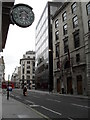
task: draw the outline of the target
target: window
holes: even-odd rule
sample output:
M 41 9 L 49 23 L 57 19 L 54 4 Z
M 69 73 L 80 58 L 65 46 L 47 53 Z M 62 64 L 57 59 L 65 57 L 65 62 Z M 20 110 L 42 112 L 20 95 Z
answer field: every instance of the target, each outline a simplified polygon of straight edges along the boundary
M 80 54 L 76 54 L 76 62 L 80 62 Z
M 74 47 L 76 48 L 80 46 L 79 35 L 79 33 L 75 33 L 74 36 Z
M 59 39 L 59 31 L 56 31 L 55 34 L 56 41 L 57 40 Z
M 33 68 L 33 75 L 35 72 L 35 68 Z
M 59 25 L 58 18 L 55 22 L 55 28 L 58 28 Z
M 35 81 L 33 79 L 32 84 L 35 84 Z M 34 76 L 34 78 L 35 78 L 35 77 Z
M 82 80 L 82 75 L 78 75 L 76 76 L 77 80 Z
M 63 27 L 63 33 L 64 35 L 67 34 L 67 25 L 66 23 Z
M 22 79 L 24 79 L 24 75 L 23 74 Z
M 88 22 L 88 28 L 90 32 L 90 19 Z
M 73 28 L 76 28 L 78 25 L 78 19 L 76 15 L 73 19 Z
M 36 76 L 32 76 L 33 80 L 35 77 Z
M 24 63 L 22 66 L 24 67 Z
M 24 74 L 24 67 L 22 70 L 22 74 Z
M 70 68 L 70 62 L 71 61 L 67 60 L 64 65 L 64 69 Z
M 66 11 L 62 14 L 62 18 L 64 22 L 67 18 L 67 16 Z
M 64 41 L 64 53 L 67 53 L 68 51 L 68 38 L 65 38 Z
M 32 58 L 35 59 L 35 57 Z
M 33 62 L 33 66 L 35 66 L 35 62 Z
M 59 57 L 59 45 L 60 44 L 56 45 L 56 57 Z
M 30 64 L 30 61 L 27 61 L 27 64 Z
M 30 56 L 27 57 L 30 58 Z
M 27 75 L 27 79 L 30 79 L 30 77 L 31 76 Z
M 30 66 L 27 66 L 27 69 L 30 69 Z
M 88 16 L 90 13 L 90 2 L 86 5 L 87 12 Z
M 30 74 L 30 72 L 31 71 L 27 70 L 27 74 Z
M 77 2 L 73 3 L 71 7 L 72 11 L 73 14 L 76 10 L 76 3 Z

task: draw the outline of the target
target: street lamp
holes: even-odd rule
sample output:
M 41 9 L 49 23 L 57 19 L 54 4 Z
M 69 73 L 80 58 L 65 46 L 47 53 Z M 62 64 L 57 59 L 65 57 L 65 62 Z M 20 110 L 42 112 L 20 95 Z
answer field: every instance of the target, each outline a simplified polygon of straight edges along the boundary
M 50 52 L 53 50 L 49 49 L 49 53 Z

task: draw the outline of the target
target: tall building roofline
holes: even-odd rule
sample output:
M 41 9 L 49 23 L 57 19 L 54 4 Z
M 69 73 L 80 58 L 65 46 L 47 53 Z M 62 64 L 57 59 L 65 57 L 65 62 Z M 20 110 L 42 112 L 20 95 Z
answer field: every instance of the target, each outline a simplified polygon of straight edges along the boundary
M 58 3 L 63 3 L 61 2 L 47 2 L 45 7 L 43 11 L 39 20 L 36 26 L 36 30 L 38 26 L 42 17 L 44 12 L 48 6 L 57 6 L 57 7 L 61 5 Z
M 56 12 L 52 17 L 53 20 L 65 7 L 71 2 L 64 2 L 62 5 Z
M 27 51 L 26 54 L 29 54 L 27 53 L 31 54 L 33 54 L 31 53 L 35 54 L 35 51 Z

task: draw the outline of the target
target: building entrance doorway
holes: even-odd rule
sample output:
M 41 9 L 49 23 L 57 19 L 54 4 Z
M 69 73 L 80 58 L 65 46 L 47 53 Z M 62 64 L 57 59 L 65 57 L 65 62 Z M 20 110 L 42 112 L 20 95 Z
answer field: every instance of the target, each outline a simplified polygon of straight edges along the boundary
M 82 77 L 83 76 L 79 75 L 77 77 L 77 94 L 82 94 Z
M 60 80 L 61 79 L 57 79 L 57 92 L 60 92 L 61 91 Z
M 67 93 L 70 94 L 72 93 L 72 77 L 67 77 Z

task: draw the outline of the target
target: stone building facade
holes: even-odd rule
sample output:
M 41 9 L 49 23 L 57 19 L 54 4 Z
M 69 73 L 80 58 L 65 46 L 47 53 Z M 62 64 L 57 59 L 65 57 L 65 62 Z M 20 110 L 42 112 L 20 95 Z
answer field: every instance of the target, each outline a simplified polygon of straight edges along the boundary
M 21 71 L 21 66 L 19 67 L 17 66 L 12 74 L 11 79 L 11 80 L 14 84 L 15 89 L 16 88 L 20 88 L 20 83 Z
M 53 17 L 53 67 L 54 87 L 54 91 L 56 92 L 70 94 L 76 94 L 87 95 L 88 91 L 87 84 L 88 84 L 87 79 L 87 66 L 85 50 L 85 41 L 84 36 L 85 32 L 84 28 L 85 26 L 83 25 L 85 20 L 83 16 L 83 15 L 87 13 L 85 12 L 86 6 L 89 3 L 74 2 L 65 2 L 56 13 Z M 84 4 L 85 9 L 82 7 Z M 87 25 L 89 24 L 87 23 L 86 23 Z M 90 11 L 90 8 L 89 9 Z
M 35 52 L 33 51 L 27 51 L 26 54 L 24 54 L 22 59 L 20 59 L 21 69 L 21 76 L 20 81 L 22 82 L 20 82 L 23 88 L 24 83 L 26 85 L 27 85 L 28 88 L 31 88 L 33 83 L 34 85 L 35 83 Z
M 82 12 L 83 25 L 84 29 L 84 34 L 85 48 L 86 62 L 86 69 L 87 83 L 88 94 L 90 97 L 90 2 L 86 3 L 88 2 L 84 2 L 81 4 Z
M 5 80 L 5 65 L 4 61 L 3 56 L 0 56 L 0 88 L 2 88 L 2 82 L 6 81 Z
M 10 23 L 9 14 L 10 9 L 13 5 L 15 0 L 7 0 L 9 1 L 4 0 L 0 0 L 0 55 L 1 53 L 5 47 L 7 36 L 8 31 Z M 1 84 L 2 84 L 0 80 L 0 119 L 2 119 L 2 95 Z M 0 74 L 4 73 L 3 72 L 2 65 L 0 65 Z M 2 59 L 1 55 L 0 58 L 1 59 Z M 0 76 L 2 76 L 1 74 Z

